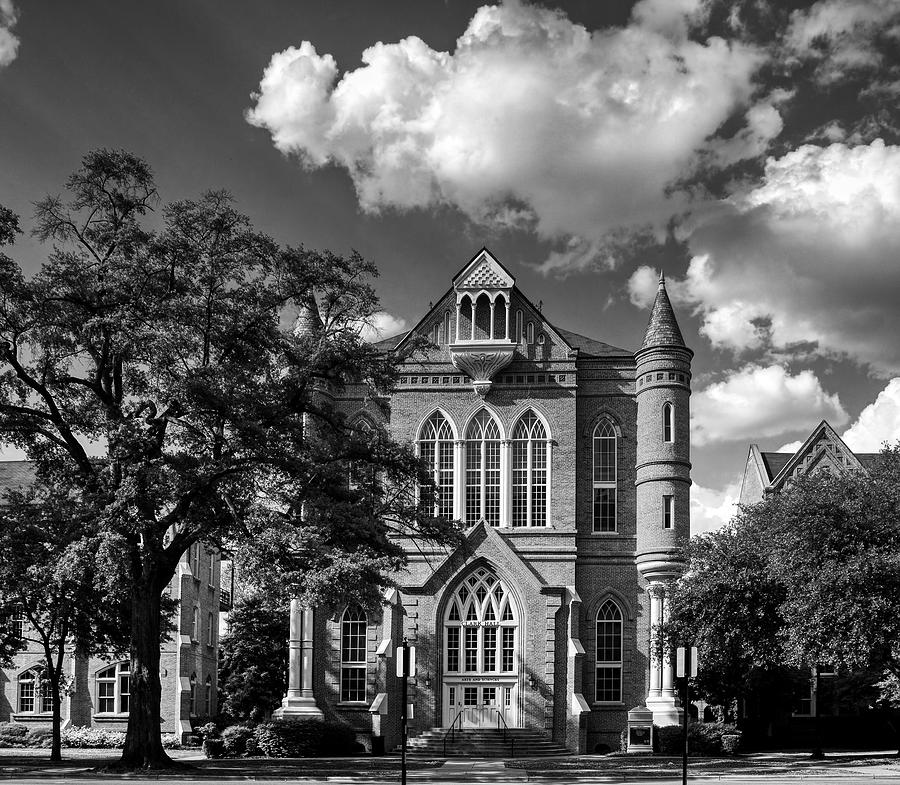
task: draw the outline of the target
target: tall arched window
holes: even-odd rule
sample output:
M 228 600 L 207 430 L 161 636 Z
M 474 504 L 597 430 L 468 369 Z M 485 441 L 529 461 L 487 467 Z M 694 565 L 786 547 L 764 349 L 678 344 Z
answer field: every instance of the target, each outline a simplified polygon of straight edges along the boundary
M 603 419 L 595 428 L 593 435 L 593 532 L 615 532 L 617 528 L 616 514 L 617 498 L 617 436 L 613 424 L 607 419 Z
M 96 675 L 97 712 L 104 714 L 123 714 L 128 713 L 130 696 L 130 666 L 128 662 L 121 662 L 99 671 Z
M 346 608 L 341 621 L 341 660 L 340 701 L 345 702 L 365 702 L 366 698 L 366 615 L 358 605 L 351 605 Z
M 449 310 L 445 311 L 443 323 L 444 329 L 443 331 L 444 335 L 444 342 L 449 345 L 452 342 L 451 337 L 451 315 Z
M 483 409 L 470 421 L 466 434 L 466 476 L 465 509 L 466 523 L 471 526 L 475 524 L 483 518 L 489 525 L 495 526 L 499 525 L 500 513 L 500 433 L 497 424 L 488 412 Z
M 622 663 L 623 629 L 622 614 L 618 605 L 613 600 L 606 600 L 599 609 L 596 620 L 596 667 L 595 698 L 596 702 L 620 702 L 622 698 Z
M 423 425 L 419 441 L 419 454 L 426 470 L 434 480 L 434 487 L 421 488 L 420 501 L 424 513 L 447 519 L 452 519 L 454 512 L 453 496 L 454 492 L 454 437 L 449 421 L 439 412 L 434 412 Z
M 356 489 L 370 487 L 375 478 L 375 472 L 371 465 L 364 461 L 350 461 L 348 481 L 350 489 Z M 352 424 L 350 430 L 352 439 L 358 442 L 368 443 L 375 437 L 375 427 L 366 417 L 360 416 Z
M 513 430 L 512 451 L 512 526 L 545 526 L 547 521 L 547 484 L 548 446 L 546 430 L 533 411 L 528 410 L 520 419 Z
M 535 336 L 534 327 L 534 322 L 528 321 L 526 329 L 526 341 L 528 345 L 534 344 L 534 334 Z
M 446 610 L 444 620 L 446 636 L 445 667 L 447 673 L 513 673 L 516 669 L 516 631 L 518 624 L 515 602 L 507 590 L 494 574 L 485 568 L 479 568 L 458 587 Z
M 674 407 L 672 403 L 666 402 L 662 408 L 662 419 L 663 441 L 669 443 L 674 442 Z
M 516 343 L 521 343 L 523 339 L 523 314 L 522 310 L 517 310 L 515 318 L 515 339 Z

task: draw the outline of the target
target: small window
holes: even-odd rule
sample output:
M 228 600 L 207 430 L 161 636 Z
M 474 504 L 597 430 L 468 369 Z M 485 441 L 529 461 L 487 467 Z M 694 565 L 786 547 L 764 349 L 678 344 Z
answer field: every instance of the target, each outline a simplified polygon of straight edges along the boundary
M 215 549 L 211 548 L 208 551 L 208 583 L 210 586 L 214 586 L 215 576 L 215 572 L 216 554 Z
M 97 704 L 97 714 L 127 714 L 129 710 L 130 696 L 130 665 L 126 661 L 111 666 L 98 672 L 95 676 Z
M 212 715 L 212 680 L 209 674 L 206 678 L 204 688 L 205 692 L 204 699 L 204 715 L 208 717 Z
M 194 578 L 198 580 L 200 579 L 200 550 L 201 548 L 200 543 L 194 543 L 191 547 L 190 551 L 191 557 L 191 572 Z
M 191 633 L 191 640 L 197 643 L 200 639 L 200 612 L 199 607 L 195 606 L 193 610 Z
M 212 612 L 208 613 L 207 645 L 211 647 L 215 645 L 215 629 L 214 616 Z
M 542 332 L 538 337 L 538 344 L 540 345 L 544 345 L 545 341 L 545 336 Z
M 674 495 L 663 495 L 663 529 L 672 529 L 674 525 Z
M 663 441 L 671 444 L 674 440 L 674 407 L 672 403 L 667 402 L 663 405 L 662 412 Z
M 192 673 L 189 679 L 189 715 L 196 716 L 197 680 L 196 673 Z

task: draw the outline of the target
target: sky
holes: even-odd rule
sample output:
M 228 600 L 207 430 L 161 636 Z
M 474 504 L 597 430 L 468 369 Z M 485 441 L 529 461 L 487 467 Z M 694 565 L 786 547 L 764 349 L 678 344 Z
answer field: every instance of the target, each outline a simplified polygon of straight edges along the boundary
M 856 452 L 872 452 L 900 438 L 900 8 L 899 0 L 621 0 L 484 4 L 465 0 L 274 0 L 253 4 L 224 0 L 133 2 L 0 0 L 0 202 L 30 224 L 34 201 L 60 190 L 85 153 L 99 147 L 124 148 L 148 160 L 164 202 L 226 187 L 258 227 L 285 244 L 359 252 L 379 266 L 380 328 L 385 336 L 413 325 L 463 264 L 487 245 L 553 324 L 632 350 L 640 345 L 659 274 L 663 271 L 686 340 L 695 351 L 692 408 L 692 532 L 710 531 L 732 516 L 749 443 L 767 450 L 794 449 L 825 418 Z M 47 251 L 26 233 L 10 252 L 28 270 L 36 270 Z

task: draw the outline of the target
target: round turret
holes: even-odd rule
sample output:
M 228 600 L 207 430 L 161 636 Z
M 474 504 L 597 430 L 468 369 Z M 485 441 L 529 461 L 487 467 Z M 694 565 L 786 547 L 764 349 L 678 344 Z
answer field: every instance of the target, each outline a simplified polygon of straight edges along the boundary
M 637 567 L 643 578 L 653 582 L 676 579 L 685 568 L 681 550 L 689 537 L 690 517 L 690 392 L 692 351 L 685 345 L 661 275 L 656 298 L 642 346 L 636 353 L 637 441 L 636 475 L 637 517 Z

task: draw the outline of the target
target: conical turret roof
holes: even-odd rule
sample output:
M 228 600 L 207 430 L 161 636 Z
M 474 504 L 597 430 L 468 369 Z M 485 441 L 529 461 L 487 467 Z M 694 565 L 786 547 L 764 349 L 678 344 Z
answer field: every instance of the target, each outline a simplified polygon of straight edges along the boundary
M 650 318 L 641 349 L 652 347 L 669 346 L 686 347 L 666 290 L 664 277 L 661 273 L 656 298 L 651 313 Z
M 307 337 L 315 334 L 319 332 L 323 329 L 323 325 L 315 298 L 311 291 L 305 294 L 298 302 L 299 310 L 298 315 L 293 328 L 294 335 L 298 337 Z

